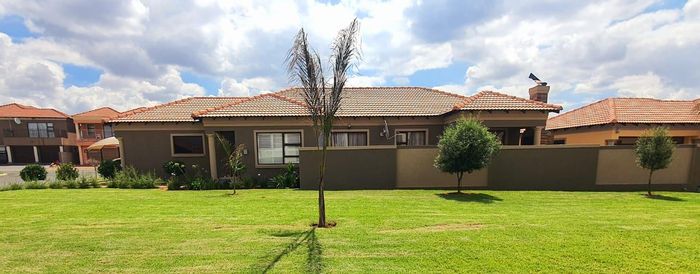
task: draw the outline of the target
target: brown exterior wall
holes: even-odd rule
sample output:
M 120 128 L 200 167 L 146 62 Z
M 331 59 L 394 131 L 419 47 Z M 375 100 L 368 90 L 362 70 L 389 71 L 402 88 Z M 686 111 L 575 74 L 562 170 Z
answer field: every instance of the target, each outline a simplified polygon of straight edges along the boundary
M 442 172 L 432 165 L 438 151 L 436 147 L 432 147 L 420 148 L 416 147 L 414 148 L 401 148 L 397 150 L 396 181 L 396 188 L 456 188 L 457 181 L 456 176 L 451 174 Z M 471 174 L 465 174 L 462 183 L 463 187 L 486 187 L 488 183 L 488 169 L 484 169 Z
M 381 148 L 347 149 L 330 149 L 327 153 L 326 188 L 338 190 L 349 189 L 390 189 L 395 188 L 396 180 L 396 148 L 390 146 Z M 313 149 L 304 149 L 301 154 L 300 165 L 300 173 L 301 189 L 317 189 L 318 185 L 319 164 L 321 155 L 320 151 Z
M 172 157 L 170 135 L 181 133 L 199 133 L 203 134 L 203 131 L 189 130 L 182 130 L 166 131 L 156 130 L 154 131 L 123 131 L 117 132 L 117 137 L 121 138 L 124 153 L 123 158 L 126 165 L 135 167 L 139 170 L 146 172 L 154 172 L 159 176 L 163 177 L 166 175 L 163 170 L 162 165 L 166 162 L 172 160 L 178 160 L 183 162 L 188 165 L 197 165 L 209 171 L 209 162 L 206 149 L 207 141 L 205 137 L 205 155 L 192 157 Z
M 693 158 L 691 164 L 691 168 L 689 174 L 689 181 L 690 179 L 689 187 L 688 189 L 692 191 L 696 191 L 700 192 L 700 147 L 696 147 L 694 150 L 693 154 Z
M 36 145 L 40 163 L 50 163 L 58 161 L 65 162 L 74 162 L 77 158 L 77 153 L 75 149 L 76 139 L 75 127 L 72 120 L 68 118 L 64 119 L 44 119 L 22 118 L 20 124 L 16 124 L 12 119 L 0 119 L 0 146 L 9 146 L 12 154 L 12 164 L 23 164 L 35 162 L 33 147 Z M 36 123 L 53 123 L 55 138 L 29 138 L 28 123 Z M 64 152 L 61 155 L 59 146 L 63 146 Z
M 600 185 L 626 185 L 642 183 L 648 181 L 648 171 L 641 168 L 636 164 L 636 156 L 633 149 L 621 147 L 601 147 L 598 162 L 598 171 L 596 182 Z M 679 185 L 689 183 L 689 172 L 693 155 L 694 147 L 677 147 L 673 156 L 673 160 L 668 168 L 655 172 L 652 178 L 653 184 L 658 185 L 664 184 Z
M 569 129 L 551 130 L 556 140 L 566 139 L 566 144 L 592 144 L 605 145 L 607 140 L 615 140 L 621 137 L 639 137 L 646 131 L 658 125 L 616 124 L 618 125 L 606 125 Z M 676 137 L 685 137 L 684 144 L 691 144 L 693 139 L 700 138 L 700 126 L 696 125 L 665 125 L 669 130 L 669 136 Z
M 594 189 L 598 154 L 598 147 L 539 147 L 504 147 L 489 166 L 489 182 L 488 187 L 494 189 L 521 189 L 570 190 Z

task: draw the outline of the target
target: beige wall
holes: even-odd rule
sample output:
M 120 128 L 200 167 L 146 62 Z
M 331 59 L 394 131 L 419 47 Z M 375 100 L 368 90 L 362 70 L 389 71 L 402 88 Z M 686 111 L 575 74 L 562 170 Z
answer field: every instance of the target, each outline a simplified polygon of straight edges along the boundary
M 624 185 L 645 183 L 648 179 L 648 171 L 637 166 L 636 162 L 636 156 L 633 149 L 629 148 L 622 149 L 612 148 L 601 148 L 598 160 L 598 169 L 596 181 L 598 185 Z M 668 168 L 655 172 L 652 179 L 652 184 L 685 184 L 689 182 L 690 171 L 694 148 L 692 147 L 678 147 L 674 153 L 673 160 Z
M 442 172 L 433 166 L 432 164 L 438 152 L 437 148 L 432 147 L 428 148 L 414 148 L 398 149 L 397 152 L 396 188 L 422 188 L 429 187 L 442 188 L 444 187 L 449 188 L 456 187 L 457 183 L 456 175 Z M 482 187 L 487 186 L 488 180 L 488 170 L 484 169 L 471 174 L 465 174 L 462 182 L 462 186 L 467 187 Z
M 554 140 L 565 139 L 567 144 L 594 144 L 605 145 L 607 140 L 615 140 L 621 137 L 640 137 L 645 131 L 655 127 L 651 125 L 605 125 L 601 126 L 596 126 L 573 129 L 553 130 Z M 669 136 L 676 137 L 686 137 L 683 143 L 690 144 L 695 139 L 700 138 L 700 125 L 671 125 L 666 127 L 669 129 Z

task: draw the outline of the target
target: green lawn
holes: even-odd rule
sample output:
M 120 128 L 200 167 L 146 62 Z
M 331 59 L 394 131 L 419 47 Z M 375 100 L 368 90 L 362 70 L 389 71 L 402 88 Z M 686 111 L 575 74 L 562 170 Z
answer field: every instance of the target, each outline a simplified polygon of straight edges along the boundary
M 317 272 L 354 273 L 387 272 L 700 272 L 700 193 L 662 193 L 665 199 L 648 199 L 638 193 L 622 192 L 565 192 L 479 191 L 467 196 L 441 195 L 444 191 L 415 190 L 385 191 L 339 191 L 327 193 L 328 215 L 339 225 L 331 229 L 309 229 L 316 216 L 316 192 L 292 190 L 243 190 L 233 197 L 225 191 L 184 191 L 92 189 L 88 190 L 27 190 L 0 192 L 0 272 L 183 272 Z

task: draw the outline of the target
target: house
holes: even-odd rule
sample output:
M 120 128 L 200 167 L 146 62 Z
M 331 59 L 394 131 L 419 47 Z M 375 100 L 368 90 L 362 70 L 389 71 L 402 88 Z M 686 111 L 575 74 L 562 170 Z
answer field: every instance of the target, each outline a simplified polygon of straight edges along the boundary
M 106 159 L 114 159 L 119 157 L 118 148 L 106 148 L 98 152 L 90 152 L 86 149 L 91 145 L 100 140 L 114 136 L 112 126 L 105 123 L 112 117 L 118 116 L 121 113 L 109 107 L 103 107 L 72 115 L 73 120 L 78 133 L 76 141 L 79 153 L 79 161 L 80 165 L 86 165 L 92 162 L 100 162 Z
M 692 100 L 663 100 L 647 98 L 608 98 L 559 115 L 549 119 L 547 123 L 547 129 L 553 136 L 554 144 L 588 144 L 611 145 L 633 145 L 645 130 L 659 126 L 668 127 L 670 135 L 677 144 L 685 144 L 700 143 L 700 99 Z
M 318 146 L 300 88 L 291 88 L 276 92 L 252 97 L 198 97 L 188 98 L 120 115 L 110 120 L 116 136 L 120 141 L 120 152 L 123 164 L 163 175 L 162 164 L 167 161 L 178 160 L 205 168 L 215 177 L 224 176 L 222 149 L 216 144 L 217 134 L 237 145 L 242 144 L 246 147 L 244 153 L 247 166 L 247 176 L 266 178 L 276 175 L 285 164 L 299 162 L 300 148 Z M 539 143 L 549 112 L 559 112 L 562 107 L 546 103 L 549 87 L 538 86 L 530 90 L 531 97 L 540 101 L 515 97 L 493 91 L 483 91 L 472 96 L 465 96 L 422 87 L 382 87 L 346 88 L 342 105 L 332 133 L 331 146 L 340 149 L 407 146 L 416 147 L 436 145 L 445 126 L 462 117 L 474 117 L 479 119 L 507 145 L 531 145 Z
M 74 123 L 68 115 L 54 109 L 29 106 L 14 103 L 4 105 L 0 105 L 0 141 L 0 164 L 50 163 L 57 162 L 78 162 L 78 150 L 76 144 L 76 132 Z

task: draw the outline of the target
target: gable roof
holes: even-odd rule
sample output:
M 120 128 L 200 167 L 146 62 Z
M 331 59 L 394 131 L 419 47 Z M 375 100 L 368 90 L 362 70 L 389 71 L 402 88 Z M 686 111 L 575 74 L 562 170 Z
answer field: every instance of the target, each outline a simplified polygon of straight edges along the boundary
M 349 87 L 344 89 L 343 102 L 337 113 L 337 117 L 373 117 L 396 116 L 439 116 L 455 110 L 524 110 L 557 111 L 561 110 L 560 106 L 525 99 L 490 91 L 484 91 L 469 97 L 428 88 L 416 87 Z M 291 88 L 274 93 L 254 97 L 244 102 L 236 103 L 209 110 L 199 112 L 192 114 L 198 117 L 256 116 L 304 116 L 308 115 L 301 88 Z
M 31 106 L 23 105 L 15 103 L 9 103 L 11 104 L 0 105 L 0 117 L 5 118 L 68 118 L 69 116 L 61 112 L 51 108 L 39 108 Z
M 549 119 L 547 123 L 547 129 L 552 130 L 597 125 L 620 123 L 677 124 L 700 123 L 700 99 L 692 100 L 663 100 L 648 98 L 608 98 L 556 116 Z
M 134 109 L 123 113 L 113 118 L 108 122 L 192 122 L 197 121 L 192 117 L 193 112 L 204 110 L 217 107 L 225 104 L 248 99 L 239 97 L 191 97 L 151 107 Z
M 114 117 L 122 113 L 113 109 L 109 107 L 102 107 L 100 108 L 99 108 L 83 112 L 72 115 L 72 119 L 73 118 L 77 120 L 84 119 L 97 119 L 108 120 L 109 118 Z
M 562 110 L 560 106 L 549 104 L 489 91 L 484 91 L 472 96 L 464 96 L 434 89 L 418 87 L 348 87 L 344 89 L 342 107 L 337 111 L 337 116 L 342 117 L 439 116 L 457 110 L 514 110 L 557 111 Z M 197 97 L 185 99 L 154 107 L 124 113 L 110 122 L 193 121 L 198 118 L 217 117 L 298 117 L 308 115 L 301 88 L 289 88 L 278 92 L 250 97 Z

